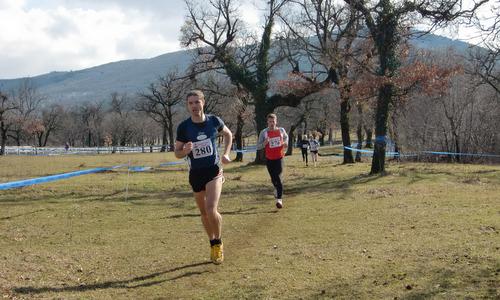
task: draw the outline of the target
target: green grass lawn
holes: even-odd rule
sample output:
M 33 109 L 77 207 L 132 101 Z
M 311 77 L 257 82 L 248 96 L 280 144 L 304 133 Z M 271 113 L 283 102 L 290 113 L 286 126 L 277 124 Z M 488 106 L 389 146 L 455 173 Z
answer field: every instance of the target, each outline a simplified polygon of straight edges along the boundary
M 134 173 L 121 169 L 13 190 L 0 191 L 0 298 L 29 299 L 326 299 L 499 299 L 500 293 L 500 166 L 478 165 L 401 163 L 389 162 L 387 176 L 369 176 L 369 162 L 343 165 L 338 157 L 322 157 L 318 167 L 304 167 L 298 154 L 286 158 L 284 208 L 278 211 L 274 206 L 273 190 L 265 167 L 234 163 L 225 168 L 226 179 L 220 204 L 223 221 L 223 238 L 225 245 L 225 262 L 219 266 L 209 263 L 209 247 L 187 179 L 187 166 L 158 167 L 161 162 L 176 161 L 171 153 L 87 156 L 29 157 L 0 157 L 0 182 L 4 182 L 90 168 L 127 164 L 155 167 L 152 171 Z

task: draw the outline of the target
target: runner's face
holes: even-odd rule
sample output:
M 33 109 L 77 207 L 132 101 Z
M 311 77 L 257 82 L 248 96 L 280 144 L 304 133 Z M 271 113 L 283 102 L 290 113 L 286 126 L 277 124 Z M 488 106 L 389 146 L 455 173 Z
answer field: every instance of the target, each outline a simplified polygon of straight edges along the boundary
M 202 116 L 203 112 L 204 101 L 198 98 L 200 97 L 197 96 L 189 96 L 187 100 L 187 104 L 189 113 L 193 116 Z
M 268 128 L 273 129 L 275 129 L 277 122 L 276 123 L 276 118 L 268 118 L 267 120 Z

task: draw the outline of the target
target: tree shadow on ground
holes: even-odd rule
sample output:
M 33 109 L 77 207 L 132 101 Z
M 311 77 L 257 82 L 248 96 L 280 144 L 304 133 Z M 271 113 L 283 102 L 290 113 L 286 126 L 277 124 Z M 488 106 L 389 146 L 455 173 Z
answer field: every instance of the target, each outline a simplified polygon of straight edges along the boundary
M 168 199 L 174 198 L 179 199 L 192 199 L 192 192 L 185 190 L 181 191 L 149 190 L 137 188 L 129 188 L 128 191 L 124 189 L 120 189 L 104 194 L 89 194 L 88 191 L 73 192 L 57 194 L 51 193 L 44 194 L 43 192 L 37 195 L 37 198 L 33 198 L 31 195 L 16 199 L 0 199 L 0 205 L 7 205 L 11 204 L 16 206 L 22 204 L 28 205 L 32 203 L 44 201 L 48 203 L 59 203 L 60 201 L 87 202 L 108 202 L 141 201 L 146 201 Z M 45 201 L 46 198 L 50 198 L 50 202 Z
M 248 171 L 249 170 L 251 170 L 263 168 L 264 168 L 265 170 L 266 166 L 265 164 L 261 165 L 254 164 L 250 162 L 249 163 L 238 166 L 233 167 L 224 169 L 224 172 L 230 174 Z
M 15 218 L 29 215 L 37 213 L 43 211 L 47 211 L 47 210 L 51 211 L 51 209 L 39 209 L 34 211 L 23 213 L 24 214 L 20 214 L 4 217 L 0 217 L 0 220 L 7 220 Z
M 284 192 L 285 196 L 294 196 L 304 194 L 317 192 L 328 193 L 342 193 L 341 198 L 347 197 L 352 191 L 352 187 L 356 185 L 370 183 L 383 177 L 379 175 L 359 175 L 345 179 L 341 179 L 333 177 L 301 177 L 296 180 L 292 178 L 284 181 Z M 224 187 L 224 194 L 231 196 L 240 194 L 251 195 L 267 195 L 272 196 L 272 192 L 274 189 L 270 181 L 266 187 L 259 183 L 253 184 L 246 182 L 245 187 L 238 186 Z
M 278 212 L 276 210 L 268 211 L 253 211 L 257 209 L 258 208 L 252 207 L 251 208 L 245 209 L 241 209 L 233 211 L 221 212 L 219 213 L 222 215 L 243 215 L 262 214 L 273 214 Z M 180 214 L 172 215 L 165 218 L 174 219 L 188 217 L 200 217 L 200 213 L 193 213 L 191 214 Z
M 141 287 L 145 287 L 154 285 L 169 281 L 174 281 L 181 278 L 194 276 L 209 272 L 208 270 L 196 271 L 189 271 L 179 275 L 166 279 L 149 282 L 134 284 L 139 282 L 149 280 L 170 273 L 185 269 L 197 267 L 205 265 L 212 264 L 211 262 L 200 262 L 198 263 L 190 264 L 154 273 L 125 280 L 109 281 L 92 284 L 84 284 L 75 286 L 59 287 L 33 287 L 29 286 L 25 287 L 17 287 L 13 289 L 13 292 L 20 294 L 38 294 L 50 292 L 83 292 L 91 290 L 107 289 L 112 288 L 120 288 L 131 289 Z
M 351 281 L 340 278 L 336 280 L 329 280 L 323 283 L 321 288 L 311 293 L 309 297 L 313 299 L 321 299 L 326 298 L 330 299 L 345 298 L 354 299 L 367 298 L 367 293 L 374 294 L 379 298 L 389 298 L 409 300 L 442 298 L 449 299 L 467 299 L 471 293 L 476 293 L 475 297 L 470 298 L 498 299 L 500 295 L 498 291 L 500 280 L 498 276 L 500 271 L 500 264 L 496 263 L 490 258 L 488 262 L 476 268 L 472 268 L 480 259 L 475 262 L 470 257 L 461 259 L 467 267 L 460 266 L 452 267 L 448 266 L 431 268 L 422 264 L 420 269 L 410 271 L 401 266 L 393 269 L 389 268 L 383 263 L 372 268 L 373 272 L 363 272 Z M 371 291 L 359 288 L 365 285 L 370 286 Z

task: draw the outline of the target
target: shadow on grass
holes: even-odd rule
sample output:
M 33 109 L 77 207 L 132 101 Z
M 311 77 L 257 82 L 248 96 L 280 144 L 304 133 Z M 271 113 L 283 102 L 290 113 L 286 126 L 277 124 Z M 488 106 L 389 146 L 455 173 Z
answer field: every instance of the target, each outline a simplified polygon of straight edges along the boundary
M 453 269 L 433 269 L 432 280 L 433 285 L 427 285 L 418 291 L 411 291 L 400 299 L 412 300 L 423 299 L 431 299 L 436 297 L 472 299 L 476 298 L 487 299 L 499 299 L 500 295 L 497 290 L 500 285 L 500 278 L 498 277 L 500 268 L 500 262 L 489 261 L 484 265 L 477 268 L 466 268 L 468 267 Z M 473 260 L 469 260 L 468 266 L 476 264 Z M 470 297 L 466 297 L 472 292 L 477 294 Z
M 289 179 L 284 181 L 284 192 L 285 196 L 295 196 L 314 192 L 333 193 L 341 193 L 341 199 L 346 197 L 351 193 L 353 185 L 359 185 L 368 183 L 383 178 L 379 175 L 358 175 L 348 179 L 340 180 L 334 177 L 301 177 L 297 179 Z M 273 187 L 269 179 L 269 184 L 264 186 L 261 184 L 251 184 L 247 182 L 244 187 L 239 186 L 225 187 L 223 192 L 229 196 L 232 196 L 240 194 L 261 196 L 264 195 L 272 196 Z
M 317 290 L 309 296 L 313 299 L 325 298 L 332 299 L 342 298 L 353 299 L 367 298 L 368 293 L 385 293 L 381 298 L 390 298 L 406 300 L 432 299 L 436 298 L 443 299 L 499 299 L 498 286 L 500 286 L 500 280 L 498 276 L 500 271 L 500 263 L 490 259 L 476 267 L 470 267 L 479 263 L 480 259 L 475 260 L 463 258 L 465 266 L 429 268 L 422 264 L 421 269 L 410 271 L 406 270 L 402 267 L 388 268 L 385 263 L 375 267 L 373 272 L 360 274 L 356 279 L 347 281 L 341 279 L 332 284 L 331 280 L 324 283 L 322 290 Z M 371 291 L 362 287 L 369 286 Z M 415 285 L 414 281 L 420 282 Z
M 190 271 L 167 279 L 137 284 L 134 283 L 155 278 L 162 275 L 185 269 L 211 264 L 211 262 L 200 262 L 198 263 L 190 264 L 143 276 L 141 276 L 126 280 L 110 281 L 93 284 L 84 284 L 76 286 L 58 287 L 30 287 L 32 286 L 14 288 L 13 292 L 20 294 L 37 294 L 51 292 L 82 292 L 92 290 L 115 288 L 123 288 L 128 289 L 151 286 L 163 283 L 163 282 L 172 281 L 186 277 L 190 277 L 195 275 L 199 275 L 210 272 L 206 270 L 200 271 Z
M 273 214 L 278 212 L 276 210 L 268 211 L 252 211 L 256 209 L 257 208 L 253 207 L 251 208 L 245 209 L 241 209 L 234 211 L 220 212 L 221 215 L 242 215 L 263 214 Z M 200 217 L 200 213 L 195 213 L 191 214 L 179 214 L 166 217 L 166 218 L 173 219 L 188 217 Z
M 30 205 L 31 203 L 43 201 L 47 198 L 50 198 L 52 202 L 50 203 L 56 203 L 59 199 L 63 200 L 64 199 L 72 199 L 76 194 L 73 192 L 66 193 L 62 193 L 57 195 L 50 194 L 50 196 L 45 194 L 42 192 L 34 196 L 31 193 L 25 196 L 19 197 L 19 193 L 14 193 L 2 195 L 6 198 L 0 197 L 0 205 Z M 18 192 L 21 189 L 17 189 Z
M 480 171 L 475 171 L 471 173 L 479 174 L 483 174 L 496 173 L 500 173 L 500 171 L 498 170 L 478 170 Z
M 231 168 L 228 167 L 224 169 L 224 173 L 231 174 L 236 173 L 245 172 L 249 170 L 258 170 L 262 168 L 266 169 L 266 165 L 264 164 L 256 164 L 252 162 L 245 163 L 247 164 L 241 163 L 243 164 L 239 166 L 229 167 Z
M 181 199 L 183 200 L 192 198 L 192 192 L 187 191 L 155 191 L 136 188 L 132 188 L 127 191 L 124 188 L 107 193 L 97 194 L 85 194 L 89 191 L 74 192 L 57 194 L 58 195 L 50 194 L 44 195 L 43 192 L 37 195 L 37 199 L 30 196 L 17 199 L 0 199 L 0 204 L 16 204 L 14 205 L 24 204 L 28 205 L 31 203 L 44 201 L 48 203 L 57 203 L 66 201 L 87 202 L 118 202 L 141 201 L 159 200 L 175 198 Z M 50 201 L 46 201 L 45 198 L 50 198 Z
M 40 209 L 38 210 L 37 210 L 29 212 L 23 214 L 13 215 L 14 216 L 1 217 L 0 220 L 7 220 L 18 217 L 25 216 L 37 213 L 38 212 L 45 211 L 48 209 Z

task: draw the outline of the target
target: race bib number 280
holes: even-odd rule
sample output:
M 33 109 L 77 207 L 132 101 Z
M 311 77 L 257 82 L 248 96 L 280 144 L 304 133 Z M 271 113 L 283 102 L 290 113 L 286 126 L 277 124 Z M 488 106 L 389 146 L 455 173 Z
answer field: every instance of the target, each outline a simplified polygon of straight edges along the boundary
M 210 139 L 206 139 L 201 141 L 195 142 L 193 144 L 193 149 L 192 151 L 194 159 L 197 159 L 205 157 L 210 156 L 213 154 L 213 149 L 212 144 Z

